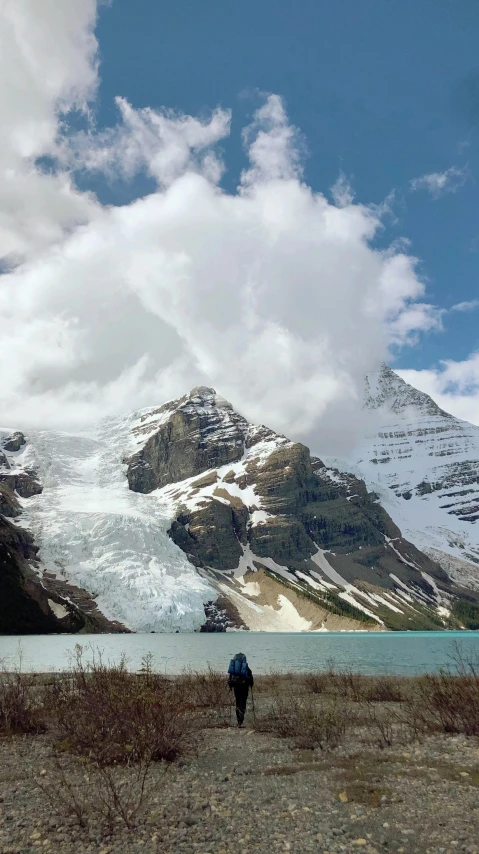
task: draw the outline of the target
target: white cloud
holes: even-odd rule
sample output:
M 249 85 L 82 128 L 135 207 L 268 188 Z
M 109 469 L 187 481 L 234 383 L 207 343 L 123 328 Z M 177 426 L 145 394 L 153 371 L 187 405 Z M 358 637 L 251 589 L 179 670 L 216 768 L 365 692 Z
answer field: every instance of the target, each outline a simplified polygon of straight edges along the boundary
M 404 380 L 430 395 L 437 402 L 440 407 L 458 417 L 479 425 L 479 351 L 470 355 L 466 360 L 460 361 L 447 360 L 440 362 L 438 368 L 425 370 L 399 370 L 395 369 Z
M 474 300 L 460 302 L 452 306 L 450 310 L 452 311 L 465 312 L 473 311 L 479 307 L 479 299 L 472 299 Z
M 93 171 L 102 171 L 112 176 L 121 176 L 128 178 L 143 170 L 156 179 L 160 186 L 166 187 L 187 170 L 203 171 L 217 182 L 223 173 L 221 162 L 213 155 L 212 147 L 229 133 L 231 112 L 217 108 L 209 120 L 205 121 L 166 110 L 160 111 L 147 108 L 136 110 L 124 98 L 116 97 L 116 103 L 120 111 L 121 123 L 100 133 L 83 132 L 67 139 L 62 152 L 63 161 Z
M 243 130 L 243 140 L 249 154 L 250 168 L 245 170 L 241 178 L 242 187 L 246 188 L 264 181 L 280 180 L 284 181 L 298 179 L 302 176 L 301 154 L 304 146 L 300 132 L 290 124 L 282 100 L 278 95 L 272 94 L 267 97 L 263 106 L 256 111 L 253 122 Z
M 70 109 L 84 110 L 88 100 L 94 96 L 97 84 L 97 45 L 94 33 L 96 14 L 96 0 L 41 0 L 2 0 L 0 8 L 0 112 L 2 127 L 0 138 L 0 244 L 2 255 L 14 259 L 61 238 L 64 230 L 86 221 L 92 216 L 96 204 L 90 195 L 79 193 L 74 187 L 68 174 L 48 174 L 35 164 L 38 157 L 55 155 L 61 120 Z
M 339 176 L 330 189 L 334 203 L 339 207 L 346 207 L 353 203 L 354 199 L 354 193 L 347 177 L 342 171 Z
M 426 174 L 411 181 L 410 186 L 413 191 L 424 190 L 428 192 L 436 199 L 443 194 L 449 192 L 455 192 L 467 181 L 467 171 L 465 168 L 451 167 L 441 173 L 437 172 Z
M 440 324 L 440 312 L 424 300 L 425 286 L 416 273 L 416 261 L 403 246 L 380 252 L 371 244 L 382 224 L 382 210 L 354 203 L 344 188 L 333 205 L 302 182 L 303 141 L 298 130 L 289 124 L 283 103 L 277 95 L 269 96 L 242 135 L 249 160 L 237 194 L 226 193 L 219 185 L 222 167 L 216 144 L 229 132 L 230 113 L 219 109 L 203 120 L 165 110 L 136 109 L 119 97 L 120 124 L 101 133 L 61 134 L 63 111 L 90 98 L 96 86 L 96 45 L 92 32 L 95 16 L 94 2 L 63 0 L 61 12 L 52 24 L 57 38 L 38 39 L 36 25 L 49 28 L 42 18 L 58 11 L 56 0 L 43 4 L 14 0 L 28 18 L 28 26 L 15 31 L 19 49 L 12 58 L 24 89 L 22 112 L 15 116 L 6 104 L 6 114 L 26 128 L 46 127 L 40 144 L 33 129 L 28 148 L 14 133 L 7 158 L 24 181 L 11 181 L 8 220 L 13 250 L 24 257 L 20 264 L 1 279 L 0 306 L 3 352 L 8 354 L 9 369 L 1 377 L 0 406 L 9 424 L 66 427 L 164 400 L 200 383 L 214 386 L 250 418 L 264 422 L 323 451 L 351 440 L 357 428 L 356 402 L 362 395 L 364 373 L 387 356 L 390 345 L 401 346 Z M 141 169 L 157 179 L 158 191 L 122 207 L 102 207 L 94 198 L 78 192 L 66 167 L 74 161 L 81 168 L 128 176 Z M 41 67 L 42 50 L 57 56 L 52 82 L 43 86 L 29 72 L 31 55 Z M 55 174 L 42 174 L 34 159 L 45 152 L 57 157 Z M 22 215 L 23 193 L 37 199 L 27 229 Z M 36 108 L 39 86 L 43 108 Z M 0 64 L 4 80 L 9 70 Z

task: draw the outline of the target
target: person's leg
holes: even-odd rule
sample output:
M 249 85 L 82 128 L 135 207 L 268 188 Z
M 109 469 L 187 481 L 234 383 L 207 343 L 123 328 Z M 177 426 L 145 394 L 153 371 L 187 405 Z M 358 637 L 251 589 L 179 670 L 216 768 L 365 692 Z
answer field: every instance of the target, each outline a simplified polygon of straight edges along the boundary
M 244 716 L 244 712 L 241 711 L 241 687 L 234 687 L 235 703 L 236 708 L 235 709 L 238 726 L 241 726 Z
M 246 708 L 248 693 L 248 687 L 240 686 L 235 689 L 236 709 L 236 713 L 238 725 L 240 726 L 243 724 Z

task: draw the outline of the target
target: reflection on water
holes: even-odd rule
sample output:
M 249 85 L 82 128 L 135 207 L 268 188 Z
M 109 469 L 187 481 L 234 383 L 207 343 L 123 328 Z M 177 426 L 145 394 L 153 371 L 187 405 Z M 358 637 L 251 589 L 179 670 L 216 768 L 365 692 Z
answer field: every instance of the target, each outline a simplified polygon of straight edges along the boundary
M 0 636 L 0 670 L 18 665 L 21 656 L 23 671 L 50 671 L 68 669 L 78 642 L 83 647 L 85 660 L 101 653 L 104 661 L 117 662 L 125 655 L 130 669 L 138 671 L 145 655 L 152 654 L 156 670 L 176 675 L 186 669 L 203 670 L 210 666 L 224 671 L 231 656 L 240 650 L 245 653 L 254 672 L 293 671 L 325 670 L 332 663 L 336 669 L 345 668 L 368 674 L 384 672 L 410 674 L 433 671 L 450 664 L 457 642 L 465 656 L 479 656 L 479 632 L 335 633 L 276 633 L 230 632 L 214 634 L 163 634 Z

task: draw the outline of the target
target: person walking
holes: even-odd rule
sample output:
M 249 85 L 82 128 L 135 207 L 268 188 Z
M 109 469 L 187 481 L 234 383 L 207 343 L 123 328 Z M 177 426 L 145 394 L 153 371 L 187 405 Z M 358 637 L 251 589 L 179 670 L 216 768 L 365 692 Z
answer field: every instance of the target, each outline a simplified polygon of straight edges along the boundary
M 253 675 L 247 663 L 246 656 L 242 653 L 238 653 L 231 659 L 228 670 L 228 683 L 230 690 L 234 691 L 236 707 L 236 715 L 238 727 L 242 727 L 246 710 L 249 688 L 253 688 L 254 682 Z

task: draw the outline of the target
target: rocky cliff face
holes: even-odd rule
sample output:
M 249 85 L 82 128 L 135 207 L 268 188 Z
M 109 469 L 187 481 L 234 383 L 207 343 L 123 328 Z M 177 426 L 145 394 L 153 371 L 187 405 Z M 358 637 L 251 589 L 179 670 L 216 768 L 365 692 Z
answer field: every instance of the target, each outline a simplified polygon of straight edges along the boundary
M 148 493 L 156 488 L 197 475 L 203 472 L 240 459 L 243 452 L 247 422 L 224 401 L 218 406 L 211 403 L 220 399 L 213 389 L 199 387 L 177 402 L 176 406 L 168 404 L 158 410 L 158 427 L 147 439 L 141 450 L 130 459 L 128 467 L 128 481 L 131 490 Z M 145 416 L 146 425 L 140 422 L 133 433 L 141 437 L 144 431 L 148 434 L 152 428 L 149 416 Z
M 378 427 L 351 459 L 340 463 L 342 469 L 354 469 L 380 497 L 380 501 L 408 538 L 443 566 L 458 583 L 479 591 L 479 427 L 457 419 L 440 409 L 430 397 L 407 384 L 385 364 L 380 371 L 366 379 L 366 407 L 375 412 Z

